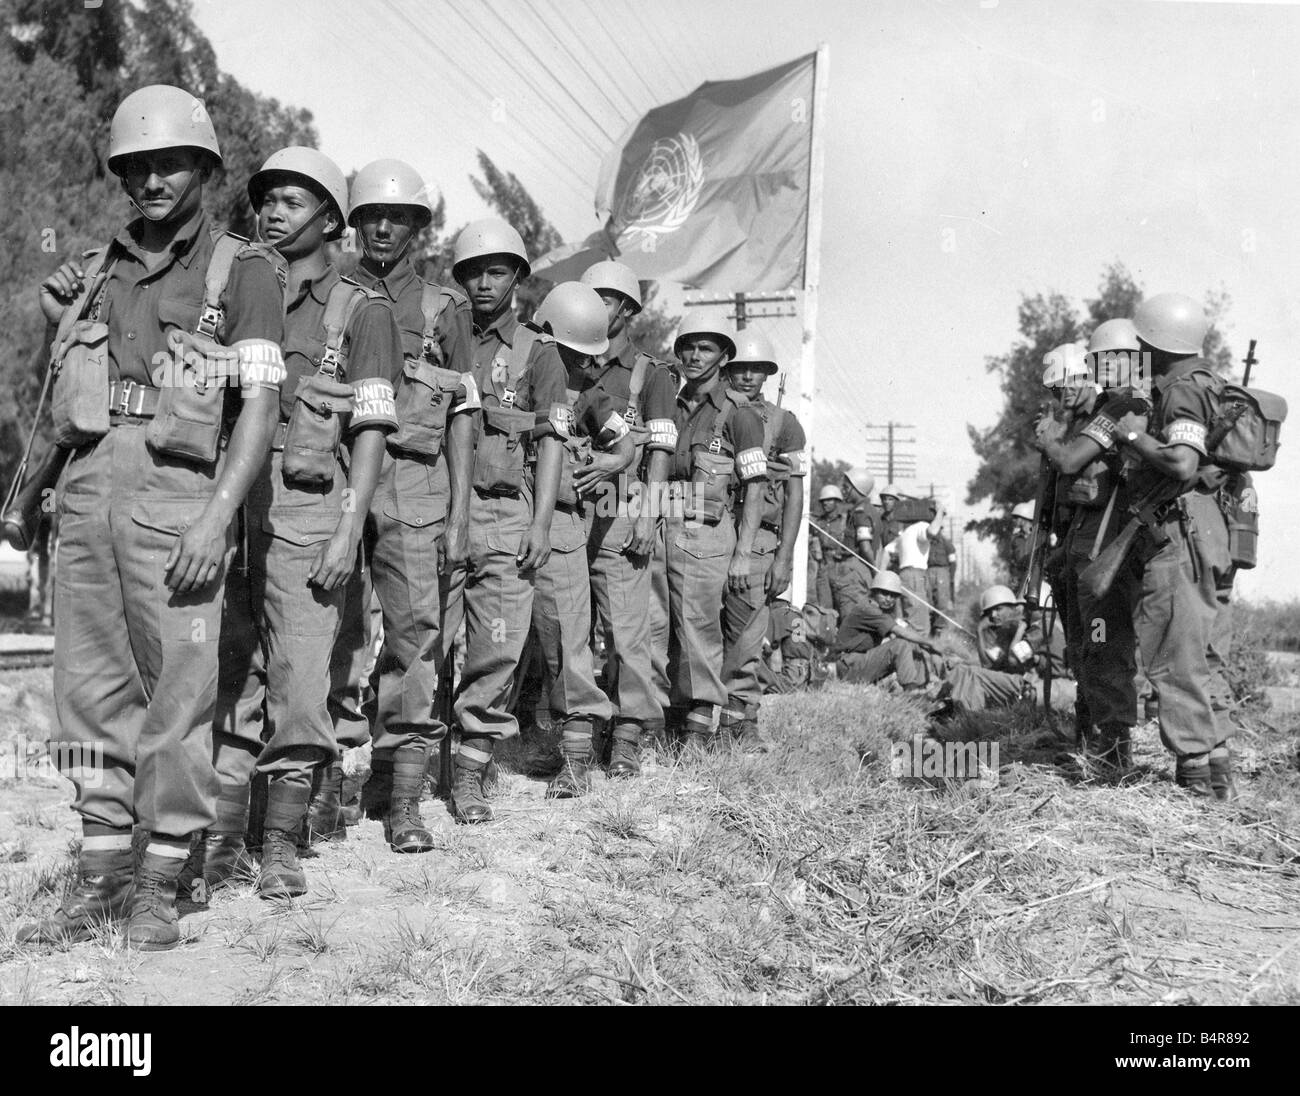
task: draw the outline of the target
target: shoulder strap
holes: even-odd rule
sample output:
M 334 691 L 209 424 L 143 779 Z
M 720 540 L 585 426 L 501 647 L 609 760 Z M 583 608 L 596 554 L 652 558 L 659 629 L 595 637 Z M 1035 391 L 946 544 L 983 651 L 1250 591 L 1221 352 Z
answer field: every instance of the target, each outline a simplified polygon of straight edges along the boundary
M 74 325 L 85 316 L 88 309 L 94 309 L 92 319 L 97 319 L 103 291 L 106 286 L 108 273 L 112 265 L 108 258 L 111 245 L 95 252 L 84 269 L 84 289 L 78 298 L 63 311 L 51 347 L 52 359 L 57 358 Z
M 224 318 L 224 311 L 221 301 L 236 257 L 249 242 L 234 234 L 223 232 L 215 237 L 213 250 L 206 272 L 203 305 L 195 333 L 214 339 Z
M 433 345 L 439 337 L 438 318 L 448 304 L 454 304 L 455 298 L 451 291 L 434 283 L 424 282 L 422 286 L 422 297 L 421 306 L 424 323 L 423 332 L 422 354 L 427 361 L 432 361 L 434 356 Z
M 550 336 L 538 332 L 524 324 L 520 323 L 516 329 L 510 352 L 506 385 L 500 400 L 501 406 L 507 408 L 512 407 L 516 397 L 518 384 L 527 371 L 533 347 L 539 343 L 549 343 L 553 341 Z
M 748 406 L 748 401 L 742 396 L 728 389 L 725 394 L 723 405 L 714 421 L 713 435 L 708 448 L 710 452 L 717 453 L 721 452 L 723 438 L 726 426 L 734 409 L 738 407 Z
M 342 363 L 342 346 L 347 329 L 357 308 L 371 297 L 361 286 L 342 277 L 331 289 L 328 295 L 323 320 L 326 340 L 319 371 L 331 377 L 336 377 Z
M 631 373 L 628 402 L 624 412 L 625 422 L 629 425 L 635 425 L 639 414 L 639 402 L 646 378 L 653 363 L 653 359 L 643 352 L 637 351 Z

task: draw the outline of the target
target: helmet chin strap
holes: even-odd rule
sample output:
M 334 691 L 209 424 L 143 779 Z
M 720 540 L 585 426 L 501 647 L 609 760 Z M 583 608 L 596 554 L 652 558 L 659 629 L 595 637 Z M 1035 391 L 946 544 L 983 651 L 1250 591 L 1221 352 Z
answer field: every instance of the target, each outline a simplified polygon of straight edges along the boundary
M 260 222 L 255 222 L 256 243 L 269 243 L 271 247 L 283 254 L 283 248 L 297 240 L 309 227 L 327 211 L 328 202 L 323 199 L 308 218 L 296 229 L 274 242 L 264 240 L 261 235 Z
M 392 258 L 388 260 L 380 260 L 371 256 L 367 253 L 366 257 L 371 259 L 381 270 L 384 275 L 402 261 L 408 253 L 415 240 L 417 233 L 413 230 L 399 252 Z
M 180 194 L 173 202 L 166 212 L 159 216 L 150 215 L 128 191 L 128 197 L 131 203 L 146 220 L 155 223 L 165 222 L 182 206 L 185 200 L 200 180 L 203 168 L 193 170 L 189 181 Z

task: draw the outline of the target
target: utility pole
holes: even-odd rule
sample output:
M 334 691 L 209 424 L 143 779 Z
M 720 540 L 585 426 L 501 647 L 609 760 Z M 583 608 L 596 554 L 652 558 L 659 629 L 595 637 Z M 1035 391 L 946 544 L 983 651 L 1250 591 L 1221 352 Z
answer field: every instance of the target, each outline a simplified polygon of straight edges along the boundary
M 890 484 L 900 479 L 913 479 L 916 473 L 915 456 L 909 451 L 904 451 L 904 447 L 914 445 L 918 439 L 914 437 L 899 437 L 897 431 L 915 429 L 914 425 L 899 423 L 891 420 L 885 424 L 866 424 L 868 446 L 884 446 L 884 453 L 868 450 L 865 465 L 874 473 L 883 473 Z M 871 436 L 870 431 L 885 431 L 884 436 Z
M 751 295 L 744 292 L 738 292 L 730 296 L 709 298 L 688 299 L 684 302 L 689 307 L 706 307 L 732 305 L 733 311 L 727 315 L 736 325 L 737 330 L 743 330 L 751 319 L 780 319 L 797 317 L 798 313 L 793 306 L 797 296 L 791 293 L 756 295 Z M 774 310 L 753 311 L 750 306 L 754 304 L 774 304 L 791 306 L 784 308 L 779 307 Z

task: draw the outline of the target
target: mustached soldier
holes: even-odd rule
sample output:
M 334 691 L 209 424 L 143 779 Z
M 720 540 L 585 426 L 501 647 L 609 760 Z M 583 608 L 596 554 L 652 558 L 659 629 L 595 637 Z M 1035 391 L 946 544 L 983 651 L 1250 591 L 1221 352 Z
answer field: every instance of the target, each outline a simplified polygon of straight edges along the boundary
M 357 703 L 367 654 L 368 584 L 354 580 L 334 661 L 348 685 L 333 709 L 340 749 L 362 744 L 372 733 L 371 780 L 367 787 L 368 809 L 383 819 L 391 849 L 400 852 L 426 852 L 434 846 L 418 810 L 429 756 L 447 733 L 432 704 L 442 663 L 440 572 L 463 566 L 467 549 L 467 523 L 478 395 L 472 375 L 470 305 L 463 292 L 420 279 L 409 257 L 411 246 L 433 217 L 424 182 L 413 168 L 399 160 L 385 159 L 364 166 L 351 184 L 349 222 L 357 231 L 364 254 L 354 276 L 359 284 L 390 301 L 402 340 L 403 368 L 395 383 L 398 429 L 386 437 L 386 450 L 370 513 L 369 572 L 383 613 L 383 640 L 372 678 L 374 705 L 370 720 Z M 338 802 L 343 773 L 336 762 L 319 813 L 322 832 L 343 828 Z
M 518 735 L 518 723 L 507 704 L 530 625 L 537 573 L 551 554 L 550 535 L 561 471 L 563 444 L 553 424 L 568 417 L 565 368 L 552 338 L 519 324 L 512 307 L 514 290 L 531 269 L 519 232 L 502 220 L 490 218 L 467 225 L 455 242 L 453 275 L 470 300 L 473 313 L 473 375 L 484 407 L 475 456 L 470 503 L 467 567 L 457 569 L 463 580 L 463 609 L 466 632 L 466 657 L 454 709 L 462 733 L 456 756 L 451 810 L 458 823 L 483 823 L 494 817 L 482 783 L 496 741 Z M 451 600 L 444 611 L 443 636 L 455 635 L 460 606 Z
M 726 384 L 744 397 L 763 423 L 767 476 L 759 528 L 755 534 L 748 588 L 727 591 L 723 604 L 724 657 L 721 678 L 728 697 L 720 715 L 719 732 L 731 735 L 744 749 L 765 750 L 757 725 L 761 693 L 758 670 L 768 625 L 770 601 L 789 587 L 795 543 L 802 519 L 804 482 L 807 466 L 805 434 L 795 415 L 765 400 L 762 391 L 764 381 L 779 370 L 770 341 L 757 332 L 746 330 L 737 336 L 737 354 L 726 366 Z
M 337 745 L 328 707 L 331 655 L 339 632 L 348 586 L 359 566 L 360 544 L 384 452 L 384 434 L 397 428 L 392 381 L 402 362 L 400 341 L 390 304 L 341 276 L 329 261 L 325 244 L 343 233 L 347 184 L 332 160 L 312 148 L 290 147 L 273 154 L 248 182 L 249 199 L 257 212 L 259 234 L 288 260 L 290 292 L 285 324 L 286 381 L 271 458 L 251 490 L 247 506 L 248 604 L 265 656 L 265 740 L 255 754 L 248 723 L 234 722 L 229 736 L 219 735 L 219 763 L 225 773 L 256 755 L 255 771 L 268 780 L 258 892 L 268 898 L 302 895 L 307 880 L 297 856 L 297 842 L 307 814 L 314 774 L 337 759 Z
M 642 308 L 640 285 L 633 271 L 621 263 L 603 260 L 585 270 L 580 281 L 597 291 L 607 310 L 609 347 L 594 358 L 589 384 L 603 393 L 628 425 L 637 450 L 627 475 L 598 485 L 595 505 L 588 506 L 588 560 L 597 631 L 604 639 L 606 654 L 605 688 L 614 706 L 612 734 L 609 744 L 608 774 L 616 778 L 640 775 L 639 742 L 663 737 L 664 714 L 656 687 L 651 623 L 660 598 L 653 596 L 651 558 L 658 544 L 662 491 L 678 436 L 673 416 L 678 380 L 669 366 L 639 349 L 629 337 L 629 322 Z M 664 618 L 663 667 L 666 682 L 666 574 L 664 570 L 662 601 Z
M 179 939 L 174 897 L 193 836 L 215 820 L 219 783 L 213 767 L 211 727 L 217 694 L 220 617 L 237 511 L 267 455 L 281 380 L 282 288 L 268 253 L 211 228 L 202 208 L 202 187 L 222 159 L 212 124 L 201 102 L 180 88 L 158 85 L 136 90 L 121 103 L 111 122 L 108 165 L 140 214 L 88 263 L 67 262 L 41 285 L 41 306 L 50 323 L 59 323 L 54 411 L 56 438 L 73 451 L 58 487 L 60 537 L 53 691 L 62 740 L 102 751 L 101 780 L 90 782 L 71 749 L 59 753 L 64 774 L 73 781 L 83 834 L 77 883 L 51 918 L 19 929 L 18 943 L 87 940 L 97 925 L 127 912 L 126 944 L 148 950 L 172 948 Z M 142 856 L 134 863 L 131 831 L 137 825 L 149 835 Z

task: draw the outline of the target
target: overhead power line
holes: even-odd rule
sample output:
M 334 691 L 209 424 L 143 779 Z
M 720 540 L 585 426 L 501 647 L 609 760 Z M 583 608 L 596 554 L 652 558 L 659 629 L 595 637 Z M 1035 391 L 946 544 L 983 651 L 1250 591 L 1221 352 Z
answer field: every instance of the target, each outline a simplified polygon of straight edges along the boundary
M 560 47 L 573 64 L 576 70 L 585 74 L 590 82 L 603 97 L 618 116 L 624 129 L 631 124 L 632 118 L 614 100 L 601 82 L 593 78 L 588 70 L 589 65 L 598 66 L 612 87 L 614 82 L 605 69 L 598 55 L 593 51 L 581 60 L 530 0 L 524 0 L 524 4 Z M 550 14 L 549 18 L 559 22 L 566 30 L 572 32 L 572 27 L 557 8 Z M 634 105 L 633 116 L 637 113 Z

